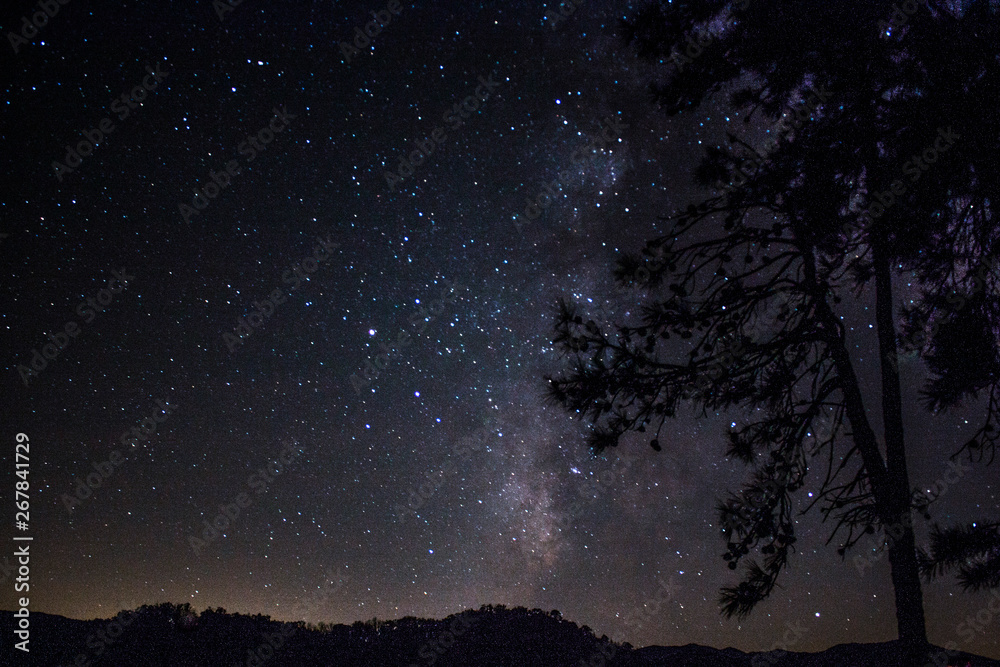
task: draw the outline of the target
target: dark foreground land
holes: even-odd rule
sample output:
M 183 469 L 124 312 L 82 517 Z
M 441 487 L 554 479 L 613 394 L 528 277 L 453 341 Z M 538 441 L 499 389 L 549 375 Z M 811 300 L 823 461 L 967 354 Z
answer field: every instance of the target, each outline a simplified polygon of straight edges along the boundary
M 164 604 L 119 613 L 114 619 L 82 621 L 40 613 L 30 613 L 30 654 L 13 649 L 12 637 L 16 641 L 13 612 L 0 611 L 0 629 L 5 642 L 1 663 L 41 666 L 148 666 L 275 667 L 335 666 L 394 667 L 538 666 L 599 667 L 881 667 L 904 664 L 895 643 L 838 645 L 821 653 L 745 653 L 732 649 L 721 650 L 695 645 L 635 649 L 594 636 L 590 629 L 562 619 L 558 612 L 486 606 L 436 621 L 409 617 L 393 621 L 371 621 L 345 625 L 309 627 L 302 623 L 281 623 L 260 615 L 229 614 L 220 609 L 193 614 L 189 607 Z M 1000 667 L 1000 662 L 962 653 L 948 654 L 939 649 L 936 660 L 925 664 L 961 667 Z

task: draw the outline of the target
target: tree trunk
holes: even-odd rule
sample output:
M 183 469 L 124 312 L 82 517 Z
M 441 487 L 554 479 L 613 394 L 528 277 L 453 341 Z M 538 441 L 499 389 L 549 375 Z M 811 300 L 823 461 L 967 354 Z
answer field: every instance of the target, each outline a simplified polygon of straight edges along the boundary
M 916 555 L 915 540 L 908 507 L 901 514 L 897 514 L 897 522 L 886 529 L 889 542 L 888 553 L 895 596 L 896 613 L 899 638 L 903 644 L 912 649 L 920 649 L 926 646 L 927 642 L 921 583 Z M 898 538 L 892 537 L 892 533 L 898 534 Z
M 890 262 L 886 252 L 887 240 L 882 234 L 872 234 L 872 246 L 876 293 L 876 321 L 881 363 L 882 407 L 886 448 L 886 490 L 890 505 L 884 509 L 883 529 L 889 544 L 888 552 L 895 597 L 899 639 L 912 650 L 926 646 L 927 641 L 920 576 L 918 567 L 910 504 L 911 493 L 906 460 L 892 295 Z

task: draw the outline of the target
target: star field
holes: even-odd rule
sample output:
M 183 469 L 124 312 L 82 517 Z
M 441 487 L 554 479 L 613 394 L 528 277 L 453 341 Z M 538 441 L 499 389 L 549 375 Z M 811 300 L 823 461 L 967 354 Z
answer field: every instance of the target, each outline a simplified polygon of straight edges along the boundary
M 32 441 L 32 609 L 81 619 L 110 615 L 124 606 L 170 601 L 291 620 L 294 603 L 324 584 L 331 567 L 345 579 L 336 596 L 304 620 L 338 623 L 411 615 L 437 617 L 489 603 L 560 610 L 564 617 L 634 646 L 691 643 L 767 651 L 792 621 L 807 628 L 797 650 L 819 650 L 840 642 L 884 641 L 895 636 L 892 591 L 885 559 L 863 574 L 824 545 L 829 529 L 814 513 L 799 518 L 800 550 L 777 593 L 744 623 L 723 619 L 716 592 L 728 578 L 714 506 L 727 488 L 737 487 L 746 469 L 724 458 L 724 434 L 738 414 L 681 415 L 656 453 L 638 437 L 606 459 L 588 454 L 582 420 L 545 401 L 542 377 L 562 364 L 552 344 L 553 304 L 562 295 L 608 317 L 633 312 L 641 296 L 611 283 L 614 260 L 663 230 L 658 218 L 702 196 L 690 174 L 705 148 L 746 127 L 721 96 L 669 119 L 648 100 L 649 68 L 621 43 L 615 29 L 634 4 L 588 1 L 552 29 L 553 3 L 409 3 L 347 64 L 341 49 L 385 2 L 306 2 L 287 7 L 246 0 L 219 18 L 211 1 L 134 6 L 71 2 L 15 54 L 5 43 L 9 71 L 3 103 L 4 171 L 12 176 L 0 200 L 3 263 L 4 439 L 26 432 Z M 963 415 L 928 416 L 915 408 L 906 416 L 941 447 L 912 459 L 913 479 L 934 480 L 953 448 L 974 430 Z M 986 596 L 964 595 L 948 580 L 924 588 L 931 640 L 944 645 L 960 618 L 980 608 Z M 936 510 L 941 519 L 979 515 L 997 507 L 996 481 L 979 467 Z M 60 180 L 51 166 L 106 116 L 116 128 Z M 873 309 L 863 300 L 843 311 L 860 359 L 874 348 Z M 19 369 L 71 320 L 80 333 L 27 382 Z M 143 81 L 148 65 L 170 73 L 122 120 L 110 103 Z M 677 585 L 668 604 L 636 631 L 625 626 L 626 615 L 647 605 L 660 577 Z M 123 269 L 135 277 L 89 322 L 76 309 Z M 67 508 L 66 497 L 117 448 L 125 458 L 92 494 Z M 393 189 L 386 176 L 440 125 L 447 136 Z M 197 553 L 191 541 L 244 491 L 251 503 Z M 479 86 L 479 76 L 498 83 L 457 128 L 443 118 Z M 181 210 L 232 161 L 240 168 L 195 215 Z M 282 113 L 288 124 L 250 157 L 239 147 Z M 554 180 L 552 200 L 519 230 L 514 218 Z M 300 455 L 279 474 L 259 474 L 293 440 Z M 994 634 L 981 634 L 962 649 L 1000 658 Z M 148 437 L 123 444 L 123 434 L 152 416 L 162 419 Z M 17 29 L 26 5 L 7 10 L 3 33 Z M 467 457 L 459 445 L 478 430 L 485 434 Z M 591 148 L 611 120 L 621 134 Z M 16 599 L 8 581 L 0 599 L 10 609 Z M 861 366 L 866 384 L 875 386 L 877 369 Z

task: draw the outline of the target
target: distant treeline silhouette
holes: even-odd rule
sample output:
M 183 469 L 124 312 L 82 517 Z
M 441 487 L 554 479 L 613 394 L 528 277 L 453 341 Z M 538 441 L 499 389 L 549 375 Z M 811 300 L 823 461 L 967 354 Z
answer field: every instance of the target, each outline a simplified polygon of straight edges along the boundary
M 357 666 L 446 667 L 464 665 L 617 665 L 606 658 L 629 652 L 631 646 L 612 643 L 607 637 L 596 638 L 590 628 L 563 620 L 559 612 L 518 607 L 510 610 L 503 605 L 483 605 L 478 611 L 470 610 L 437 621 L 409 616 L 396 620 L 356 621 L 353 625 L 274 621 L 269 616 L 229 613 L 220 607 L 196 613 L 189 604 L 162 603 L 119 612 L 114 618 L 83 621 L 33 612 L 30 664 L 72 667 L 156 665 L 268 667 L 322 665 Z M 9 637 L 13 627 L 12 612 L 0 612 L 0 624 Z
M 33 611 L 30 655 L 18 655 L 3 663 L 72 667 L 166 666 L 175 667 L 306 667 L 310 666 L 365 667 L 525 667 L 653 667 L 830 667 L 849 664 L 859 667 L 900 664 L 898 643 L 840 645 L 818 654 L 777 652 L 749 654 L 731 648 L 722 650 L 695 645 L 633 649 L 632 645 L 612 642 L 605 636 L 597 638 L 589 627 L 564 620 L 559 612 L 489 604 L 438 620 L 407 617 L 396 620 L 357 621 L 351 625 L 276 621 L 267 616 L 230 613 L 220 608 L 197 612 L 188 604 L 162 603 L 119 612 L 114 618 L 83 621 Z M 940 664 L 1000 667 L 1000 662 L 954 652 Z M 13 636 L 14 620 L 12 611 L 1 611 L 0 629 L 6 637 Z

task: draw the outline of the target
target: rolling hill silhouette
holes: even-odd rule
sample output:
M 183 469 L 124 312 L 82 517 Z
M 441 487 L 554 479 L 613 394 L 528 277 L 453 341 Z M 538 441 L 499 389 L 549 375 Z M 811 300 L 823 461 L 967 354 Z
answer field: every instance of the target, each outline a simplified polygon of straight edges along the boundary
M 196 613 L 189 605 L 157 604 L 120 612 L 113 618 L 84 621 L 42 613 L 31 613 L 30 659 L 22 664 L 84 667 L 152 665 L 231 667 L 336 666 L 437 667 L 493 666 L 638 667 L 881 667 L 900 664 L 896 642 L 838 645 L 820 653 L 746 653 L 730 648 L 721 650 L 692 644 L 680 647 L 651 646 L 639 649 L 595 636 L 590 628 L 562 619 L 560 612 L 489 605 L 436 620 L 411 617 L 388 621 L 374 619 L 349 625 L 283 623 L 261 615 L 230 614 L 219 608 Z M 959 652 L 938 664 L 979 667 L 1000 667 L 1000 662 Z M 12 636 L 15 620 L 11 611 L 0 612 L 0 626 L 5 636 Z

